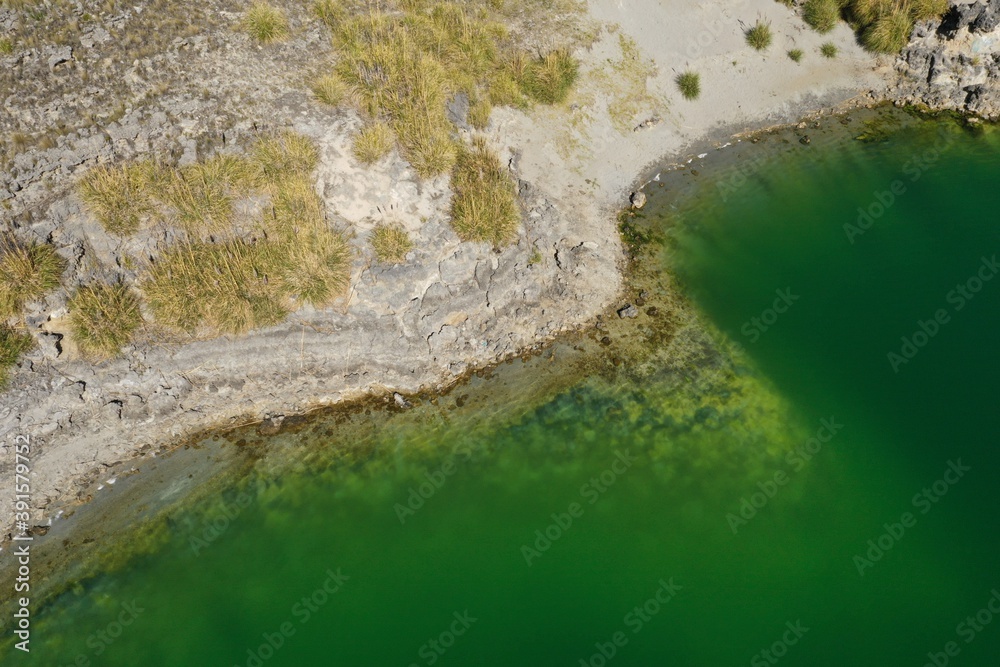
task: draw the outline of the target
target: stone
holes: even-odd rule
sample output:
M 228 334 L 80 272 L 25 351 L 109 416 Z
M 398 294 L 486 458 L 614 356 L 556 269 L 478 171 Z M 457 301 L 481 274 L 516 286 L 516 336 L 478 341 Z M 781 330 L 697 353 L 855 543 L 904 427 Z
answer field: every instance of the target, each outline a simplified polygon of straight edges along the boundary
M 411 403 L 401 394 L 397 392 L 393 392 L 393 398 L 395 403 L 399 408 L 404 409 L 408 409 L 412 407 L 412 403 Z
M 643 208 L 646 203 L 647 199 L 646 194 L 640 191 L 636 191 L 631 194 L 630 198 L 630 202 L 633 208 L 638 209 Z
M 618 316 L 623 319 L 628 318 L 636 318 L 639 314 L 639 310 L 635 305 L 630 303 L 621 308 L 617 312 Z
M 988 33 L 993 31 L 1000 23 L 1000 0 L 990 0 L 980 11 L 974 20 L 970 23 L 970 31 L 977 33 Z

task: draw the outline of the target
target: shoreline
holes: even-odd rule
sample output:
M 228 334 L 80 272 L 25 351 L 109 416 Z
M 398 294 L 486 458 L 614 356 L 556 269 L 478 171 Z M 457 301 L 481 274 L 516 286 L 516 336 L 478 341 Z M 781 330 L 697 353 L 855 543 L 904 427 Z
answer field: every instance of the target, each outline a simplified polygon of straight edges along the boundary
M 833 74 L 813 72 L 812 87 L 804 91 L 783 81 L 788 65 L 779 46 L 763 57 L 746 49 L 738 20 L 764 10 L 783 26 L 793 25 L 794 16 L 778 3 L 748 2 L 737 7 L 717 36 L 720 52 L 701 59 L 705 66 L 722 72 L 732 53 L 751 61 L 743 73 L 725 74 L 745 83 L 732 90 L 706 91 L 705 100 L 685 104 L 674 91 L 672 71 L 677 59 L 658 28 L 674 33 L 692 24 L 717 32 L 718 23 L 707 25 L 697 3 L 686 3 L 668 17 L 652 3 L 641 11 L 620 12 L 614 3 L 593 0 L 587 17 L 603 25 L 586 54 L 579 88 L 564 109 L 536 109 L 530 114 L 505 108 L 496 110 L 486 135 L 511 161 L 515 177 L 522 181 L 523 229 L 517 245 L 496 256 L 488 248 L 458 243 L 445 225 L 433 219 L 418 230 L 429 250 L 404 270 L 382 269 L 356 261 L 352 271 L 353 294 L 342 312 L 300 311 L 282 325 L 234 339 L 221 338 L 174 347 L 154 345 L 134 351 L 128 358 L 103 364 L 99 373 L 86 362 L 38 353 L 29 360 L 28 382 L 8 391 L 0 431 L 6 441 L 25 432 L 41 445 L 34 465 L 32 523 L 44 528 L 59 511 L 70 511 L 125 467 L 139 468 L 192 435 L 257 423 L 275 426 L 287 417 L 370 396 L 445 391 L 471 372 L 545 347 L 561 335 L 585 329 L 622 300 L 624 260 L 615 218 L 630 193 L 657 166 L 733 137 L 732 131 L 794 123 L 811 111 L 821 113 L 872 93 L 889 75 L 869 71 L 876 59 L 848 46 Z M 398 157 L 373 176 L 345 162 L 348 135 L 359 124 L 353 115 L 308 109 L 302 93 L 285 116 L 292 126 L 319 141 L 323 157 L 318 180 L 328 204 L 364 230 L 378 207 L 396 206 L 412 220 L 447 193 L 442 182 L 418 183 Z M 604 61 L 625 62 L 623 35 L 629 37 L 652 64 L 643 78 L 647 107 L 659 121 L 624 136 L 605 112 L 630 93 L 601 78 Z M 370 178 L 387 187 L 389 196 L 368 196 L 358 212 L 354 186 L 337 190 L 345 172 L 356 181 Z M 739 119 L 720 108 L 708 114 L 720 96 L 741 102 Z M 10 498 L 2 504 L 6 548 L 13 520 Z M 69 208 L 60 220 L 85 226 L 81 210 Z M 541 267 L 529 263 L 528 255 L 541 247 L 546 252 Z M 845 25 L 835 35 L 847 45 L 854 41 Z M 406 284 L 415 290 L 393 290 L 392 284 Z M 6 460 L 0 470 L 12 478 Z M 351 346 L 362 337 L 368 345 Z

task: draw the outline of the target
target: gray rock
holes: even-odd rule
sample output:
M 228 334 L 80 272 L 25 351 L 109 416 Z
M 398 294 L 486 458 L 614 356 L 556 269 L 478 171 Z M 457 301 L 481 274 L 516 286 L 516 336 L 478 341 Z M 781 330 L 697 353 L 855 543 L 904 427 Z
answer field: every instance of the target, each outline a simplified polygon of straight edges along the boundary
M 401 394 L 397 392 L 393 392 L 393 398 L 395 403 L 399 408 L 404 409 L 408 409 L 412 407 L 412 403 L 411 403 Z
M 992 32 L 1000 23 L 1000 0 L 990 0 L 981 10 L 974 20 L 970 23 L 970 31 L 977 33 L 985 33 Z
M 635 305 L 631 304 L 627 304 L 618 310 L 617 313 L 621 319 L 629 318 L 636 318 L 639 314 L 639 310 Z
M 638 209 L 643 208 L 646 203 L 647 199 L 646 195 L 641 191 L 636 191 L 631 194 L 630 198 L 630 202 L 633 208 Z
M 44 357 L 48 359 L 56 359 L 62 354 L 61 341 L 63 337 L 61 334 L 44 332 L 37 338 L 38 347 Z

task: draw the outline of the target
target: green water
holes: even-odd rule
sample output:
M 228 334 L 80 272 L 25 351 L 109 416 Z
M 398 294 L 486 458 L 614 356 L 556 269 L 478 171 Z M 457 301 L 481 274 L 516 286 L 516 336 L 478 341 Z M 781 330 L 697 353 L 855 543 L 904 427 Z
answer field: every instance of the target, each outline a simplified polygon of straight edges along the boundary
M 488 379 L 469 404 L 454 395 L 407 413 L 376 416 L 367 432 L 318 424 L 267 455 L 293 462 L 280 476 L 254 475 L 209 504 L 171 518 L 164 545 L 118 572 L 85 582 L 38 612 L 31 656 L 5 656 L 46 665 L 644 665 L 923 665 L 953 641 L 951 665 L 996 666 L 1000 657 L 1000 621 L 959 627 L 999 590 L 997 398 L 1000 279 L 987 283 L 959 310 L 947 295 L 1000 249 L 1000 146 L 992 134 L 977 137 L 941 123 L 918 124 L 877 143 L 822 142 L 763 165 L 723 199 L 711 177 L 681 203 L 661 190 L 650 205 L 666 234 L 665 261 L 707 316 L 746 351 L 748 361 L 704 363 L 681 377 L 648 362 L 559 381 L 558 358 L 536 405 L 490 403 Z M 943 154 L 852 244 L 843 227 L 896 179 L 908 179 L 906 161 L 935 145 L 944 132 Z M 908 363 L 893 368 L 887 357 L 940 308 L 950 317 Z M 792 303 L 773 319 L 763 313 L 786 288 Z M 889 550 L 869 565 L 858 561 L 880 537 Z M 754 337 L 743 329 L 755 316 L 771 323 Z M 882 535 L 907 512 L 913 516 L 892 538 Z M 940 485 L 951 462 L 964 471 Z M 927 487 L 936 502 L 916 498 Z M 406 505 L 421 489 L 428 498 Z

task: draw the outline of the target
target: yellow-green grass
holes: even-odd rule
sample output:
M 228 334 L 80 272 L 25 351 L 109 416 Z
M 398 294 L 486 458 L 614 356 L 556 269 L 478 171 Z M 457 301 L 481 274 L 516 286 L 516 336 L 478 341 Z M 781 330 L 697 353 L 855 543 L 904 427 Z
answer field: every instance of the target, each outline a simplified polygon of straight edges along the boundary
M 820 48 L 820 52 L 822 56 L 831 59 L 836 57 L 838 53 L 838 49 L 834 43 L 830 42 L 824 42 Z
M 95 282 L 77 289 L 68 302 L 70 328 L 74 340 L 83 354 L 93 359 L 105 359 L 117 355 L 132 339 L 133 334 L 142 322 L 139 299 L 132 289 L 123 283 L 113 283 Z
M 578 76 L 578 63 L 566 50 L 555 50 L 538 59 L 529 62 L 521 80 L 523 90 L 530 98 L 545 104 L 555 104 L 565 100 L 570 89 Z
M 354 137 L 352 144 L 352 152 L 359 161 L 367 165 L 373 164 L 386 156 L 392 149 L 395 143 L 395 138 L 391 129 L 387 123 L 377 122 L 363 127 Z
M 471 7 L 461 2 L 404 1 L 398 11 L 377 11 L 334 19 L 334 41 L 339 55 L 335 73 L 350 90 L 356 92 L 359 109 L 367 118 L 384 120 L 391 127 L 402 153 L 423 179 L 450 171 L 458 154 L 453 136 L 455 129 L 447 117 L 446 104 L 459 92 L 478 103 L 471 120 L 479 128 L 489 120 L 488 106 L 503 104 L 524 105 L 529 98 L 548 103 L 563 100 L 577 72 L 576 60 L 565 51 L 556 51 L 533 61 L 518 51 L 504 24 L 493 18 L 485 6 Z
M 12 39 L 8 37 L 0 37 L 0 55 L 8 55 L 13 53 L 14 49 L 14 43 Z
M 254 39 L 263 44 L 267 44 L 282 40 L 288 36 L 289 32 L 288 22 L 284 12 L 277 8 L 263 2 L 255 2 L 246 10 L 241 21 L 242 28 Z
M 317 18 L 331 28 L 336 27 L 338 23 L 344 19 L 346 15 L 345 9 L 342 4 L 341 0 L 316 0 L 313 4 L 313 12 Z
M 322 102 L 335 107 L 343 105 L 351 101 L 351 93 L 350 89 L 344 81 L 334 73 L 330 73 L 317 78 L 312 85 L 312 90 L 317 99 Z
M 451 224 L 462 240 L 492 243 L 496 248 L 506 245 L 515 240 L 520 219 L 513 180 L 502 166 L 498 157 L 486 144 L 482 138 L 477 138 L 471 148 L 463 148 L 460 153 L 452 176 L 453 196 L 451 210 Z
M 59 286 L 62 273 L 66 266 L 65 260 L 57 254 L 53 246 L 41 244 L 23 244 L 10 237 L 0 239 L 0 321 L 20 314 L 25 304 L 41 298 L 54 289 Z
M 387 264 L 398 264 L 404 262 L 406 255 L 412 250 L 413 245 L 406 231 L 399 225 L 384 223 L 379 223 L 373 230 L 370 236 L 369 241 L 378 261 Z
M 803 7 L 803 18 L 808 25 L 818 32 L 824 34 L 830 32 L 836 25 L 840 18 L 841 4 L 840 0 L 807 0 Z
M 773 36 L 769 22 L 758 20 L 754 25 L 745 32 L 745 37 L 748 44 L 756 50 L 761 51 L 769 47 L 773 40 Z
M 788 57 L 793 61 L 797 63 L 801 61 L 804 54 L 803 50 L 798 48 L 793 48 L 787 52 Z
M 282 132 L 262 137 L 256 142 L 251 152 L 251 157 L 260 169 L 265 180 L 272 183 L 287 177 L 310 173 L 319 162 L 319 153 L 314 143 L 302 135 L 289 131 Z
M 153 213 L 155 207 L 150 193 L 162 179 L 162 170 L 148 160 L 119 166 L 111 165 L 100 166 L 89 170 L 78 184 L 78 192 L 83 202 L 108 232 L 119 235 L 130 235 L 138 231 L 143 220 Z
M 4 324 L 0 324 L 0 388 L 5 387 L 10 381 L 10 370 L 23 354 L 33 348 L 33 341 L 30 335 Z

